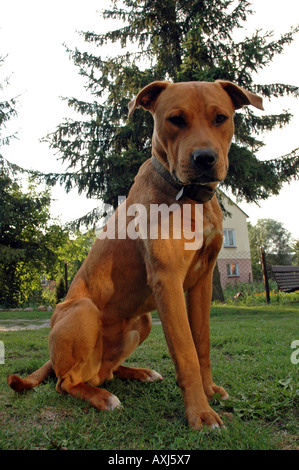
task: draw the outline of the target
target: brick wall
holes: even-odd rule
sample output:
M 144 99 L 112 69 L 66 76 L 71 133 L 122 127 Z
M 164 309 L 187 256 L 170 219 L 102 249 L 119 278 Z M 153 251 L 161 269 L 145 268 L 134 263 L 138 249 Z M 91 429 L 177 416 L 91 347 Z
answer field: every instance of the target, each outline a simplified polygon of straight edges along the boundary
M 251 259 L 249 258 L 235 257 L 237 258 L 223 259 L 218 259 L 218 267 L 220 275 L 221 283 L 222 287 L 225 288 L 227 284 L 232 284 L 240 282 L 253 282 L 252 274 Z

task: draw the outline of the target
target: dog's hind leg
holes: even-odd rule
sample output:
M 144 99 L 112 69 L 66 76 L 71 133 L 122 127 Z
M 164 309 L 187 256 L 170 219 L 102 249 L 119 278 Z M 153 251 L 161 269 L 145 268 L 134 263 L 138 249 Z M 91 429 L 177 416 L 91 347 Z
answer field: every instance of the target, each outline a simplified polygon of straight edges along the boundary
M 54 373 L 52 366 L 51 361 L 49 361 L 40 368 L 27 377 L 23 379 L 16 375 L 12 374 L 7 377 L 7 382 L 10 387 L 17 392 L 22 392 L 33 388 L 43 382 L 43 380 Z
M 101 389 L 94 387 L 100 384 L 99 373 L 101 366 L 103 349 L 101 313 L 94 303 L 88 298 L 83 298 L 74 302 L 66 309 L 62 313 L 61 318 L 57 320 L 52 329 L 49 336 L 50 356 L 53 367 L 58 378 L 57 387 L 58 392 L 67 393 L 74 397 L 87 401 L 92 406 L 100 410 L 110 410 L 121 407 L 118 399 L 105 389 Z
M 155 370 L 144 368 L 136 368 L 124 366 L 119 366 L 117 370 L 114 373 L 115 376 L 121 378 L 121 379 L 138 380 L 142 382 L 153 382 L 158 380 L 162 380 L 162 376 L 157 372 Z
M 121 365 L 114 371 L 114 375 L 119 378 L 124 379 L 138 380 L 142 382 L 153 382 L 157 380 L 162 380 L 162 376 L 154 370 L 145 368 L 134 368 Z M 150 313 L 146 313 L 138 318 L 134 323 L 131 330 L 129 334 L 132 335 L 134 334 L 138 339 L 136 343 L 136 347 L 140 345 L 148 336 L 151 330 L 152 324 L 152 319 Z
M 108 391 L 104 389 L 100 389 L 93 386 L 88 385 L 82 382 L 74 384 L 72 382 L 72 377 L 69 376 L 61 382 L 59 386 L 62 391 L 67 393 L 76 398 L 89 402 L 90 405 L 100 410 L 106 410 L 121 409 L 121 404 L 117 397 Z

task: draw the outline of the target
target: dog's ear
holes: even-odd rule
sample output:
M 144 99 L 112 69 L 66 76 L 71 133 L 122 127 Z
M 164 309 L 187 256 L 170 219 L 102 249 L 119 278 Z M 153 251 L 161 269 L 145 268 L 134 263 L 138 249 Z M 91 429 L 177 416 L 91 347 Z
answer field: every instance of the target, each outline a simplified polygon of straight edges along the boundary
M 128 116 L 130 117 L 136 108 L 140 106 L 149 111 L 153 111 L 156 101 L 161 92 L 171 83 L 167 81 L 155 81 L 148 85 L 140 91 L 138 95 L 128 104 L 129 111 Z
M 216 83 L 219 83 L 226 92 L 227 92 L 231 99 L 236 110 L 246 105 L 252 105 L 259 109 L 264 110 L 262 101 L 263 101 L 261 97 L 253 93 L 248 91 L 237 85 L 229 81 L 221 80 L 216 80 Z

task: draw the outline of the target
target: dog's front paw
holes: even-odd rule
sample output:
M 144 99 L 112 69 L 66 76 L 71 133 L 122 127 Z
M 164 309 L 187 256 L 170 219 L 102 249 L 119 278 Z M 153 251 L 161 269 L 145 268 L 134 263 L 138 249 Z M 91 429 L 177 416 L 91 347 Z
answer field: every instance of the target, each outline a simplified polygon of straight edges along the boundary
M 191 415 L 186 414 L 189 425 L 195 430 L 199 431 L 206 425 L 209 429 L 213 429 L 218 428 L 224 424 L 219 416 L 212 408 L 208 407 L 207 409 L 194 413 Z
M 211 401 L 213 397 L 213 395 L 218 394 L 220 394 L 220 398 L 223 400 L 225 400 L 229 399 L 229 395 L 228 394 L 224 388 L 220 386 L 217 386 L 213 381 L 212 383 L 205 385 L 204 386 L 204 390 L 207 397 L 208 401 Z

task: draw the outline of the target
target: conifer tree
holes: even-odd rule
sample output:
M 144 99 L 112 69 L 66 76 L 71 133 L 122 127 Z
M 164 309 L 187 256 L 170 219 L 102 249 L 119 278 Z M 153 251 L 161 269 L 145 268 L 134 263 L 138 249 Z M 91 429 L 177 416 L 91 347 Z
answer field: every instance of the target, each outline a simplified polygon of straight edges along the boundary
M 264 33 L 258 30 L 241 41 L 235 41 L 233 32 L 244 25 L 248 16 L 252 14 L 249 0 L 164 0 L 114 0 L 110 9 L 103 12 L 104 19 L 123 19 L 123 27 L 104 34 L 100 32 L 81 32 L 87 44 L 95 46 L 100 55 L 102 46 L 112 43 L 119 44 L 123 49 L 119 55 L 106 58 L 91 52 L 68 49 L 79 72 L 85 79 L 92 98 L 89 103 L 73 98 L 68 99 L 69 106 L 78 113 L 78 121 L 67 120 L 58 126 L 56 130 L 46 138 L 52 148 L 58 151 L 60 159 L 68 163 L 68 173 L 46 175 L 47 182 L 53 184 L 60 181 L 68 192 L 74 186 L 89 197 L 94 197 L 116 207 L 119 195 L 126 195 L 140 166 L 151 154 L 152 116 L 139 110 L 127 121 L 127 104 L 142 87 L 155 80 L 167 79 L 175 82 L 180 81 L 198 80 L 213 81 L 220 78 L 232 81 L 245 88 L 268 98 L 293 95 L 297 88 L 291 84 L 274 83 L 262 85 L 253 81 L 254 74 L 269 65 L 276 54 L 281 54 L 299 29 L 294 28 L 274 40 L 271 32 Z M 228 175 L 221 189 L 231 188 L 234 194 L 250 202 L 257 202 L 279 192 L 283 183 L 299 175 L 299 149 L 294 149 L 291 153 L 266 161 L 260 161 L 255 154 L 263 146 L 262 133 L 288 124 L 292 116 L 287 110 L 277 115 L 258 114 L 247 107 L 235 115 L 235 136 L 229 154 L 230 165 Z M 97 214 L 96 210 L 83 220 L 89 222 Z

